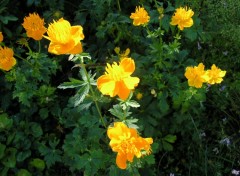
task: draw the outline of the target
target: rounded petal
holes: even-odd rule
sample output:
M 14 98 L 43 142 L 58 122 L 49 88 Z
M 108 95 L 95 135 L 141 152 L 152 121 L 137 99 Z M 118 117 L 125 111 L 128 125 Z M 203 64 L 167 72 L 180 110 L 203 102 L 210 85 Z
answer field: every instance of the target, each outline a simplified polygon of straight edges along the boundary
M 58 43 L 50 42 L 48 49 L 48 53 L 49 52 L 57 55 L 64 54 L 70 53 L 68 52 L 74 48 L 74 41 L 70 42 L 69 42 L 65 44 L 61 43 Z
M 124 82 L 122 81 L 120 82 L 118 82 L 118 86 L 116 87 L 120 87 L 118 91 L 118 95 L 122 100 L 126 100 L 127 99 L 129 95 L 131 90 L 127 88 Z
M 120 67 L 122 67 L 124 71 L 130 74 L 130 75 L 134 72 L 135 68 L 135 63 L 133 59 L 129 58 L 124 58 L 120 63 Z
M 123 81 L 126 87 L 131 90 L 135 88 L 138 84 L 140 81 L 141 80 L 137 77 L 126 77 L 128 78 L 124 78 Z
M 121 153 L 118 153 L 116 158 L 116 162 L 117 166 L 121 169 L 126 169 L 127 165 L 126 163 L 127 159 L 126 155 Z
M 76 40 L 76 42 L 80 42 L 79 41 L 84 39 L 83 29 L 82 26 L 78 25 L 76 26 L 72 26 L 71 28 L 71 32 L 72 38 Z
M 116 82 L 110 78 L 109 77 L 108 75 L 104 75 L 100 76 L 97 80 L 97 86 L 100 91 L 103 95 L 110 95 L 112 97 L 116 95 L 117 94 L 116 87 Z
M 74 49 L 72 49 L 67 53 L 70 54 L 78 54 L 83 52 L 82 45 L 79 41 L 79 43 L 72 48 Z

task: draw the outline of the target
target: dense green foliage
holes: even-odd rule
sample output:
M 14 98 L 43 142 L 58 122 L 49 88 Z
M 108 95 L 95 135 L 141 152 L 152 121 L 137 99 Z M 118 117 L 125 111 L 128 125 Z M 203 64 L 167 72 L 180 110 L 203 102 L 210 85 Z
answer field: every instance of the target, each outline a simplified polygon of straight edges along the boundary
M 233 169 L 240 170 L 240 130 L 240 89 L 239 68 L 240 59 L 239 49 L 240 43 L 239 16 L 240 4 L 239 0 L 222 0 L 218 1 L 204 0 L 165 0 L 161 1 L 149 0 L 114 1 L 110 0 L 51 0 L 29 0 L 25 1 L 9 0 L 1 0 L 0 5 L 0 29 L 4 36 L 4 45 L 13 48 L 18 63 L 11 71 L 0 71 L 0 175 L 35 176 L 98 175 L 123 176 L 141 175 L 166 176 L 172 173 L 176 176 L 195 175 L 204 175 L 221 176 L 230 175 Z M 83 43 L 84 53 L 69 59 L 69 55 L 54 55 L 47 52 L 48 41 L 44 40 L 37 42 L 32 39 L 27 38 L 22 25 L 24 17 L 35 11 L 44 18 L 46 24 L 63 17 L 73 25 L 81 25 L 85 36 Z M 114 51 L 114 47 L 120 47 L 122 52 L 130 47 L 130 56 L 135 60 L 136 68 L 134 75 L 140 78 L 141 82 L 127 101 L 120 101 L 116 98 L 101 95 L 96 86 L 96 79 L 103 74 L 106 63 L 112 63 L 119 60 L 118 54 Z M 153 137 L 152 153 L 140 159 L 136 159 L 129 170 L 121 170 L 115 164 L 116 155 L 109 146 L 109 140 L 106 134 L 106 127 L 115 121 L 123 121 L 131 127 L 137 128 L 143 137 Z M 220 84 L 210 86 L 206 85 L 199 89 L 189 86 L 184 74 L 187 66 L 197 65 L 200 61 L 204 63 L 208 69 L 214 63 L 227 72 L 224 81 Z M 192 27 L 179 32 L 176 27 L 169 24 L 176 7 L 188 5 L 194 12 L 194 23 Z M 138 5 L 143 5 L 148 12 L 151 18 L 147 28 L 142 26 L 135 27 L 129 17 Z M 158 7 L 163 8 L 163 13 L 159 14 Z M 136 94 L 142 94 L 143 98 L 138 98 Z

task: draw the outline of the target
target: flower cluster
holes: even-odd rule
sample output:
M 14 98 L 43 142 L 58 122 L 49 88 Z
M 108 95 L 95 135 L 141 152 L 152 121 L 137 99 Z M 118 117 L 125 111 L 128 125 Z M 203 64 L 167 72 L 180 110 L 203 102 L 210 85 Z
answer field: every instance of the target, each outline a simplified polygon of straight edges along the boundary
M 193 21 L 192 17 L 194 14 L 194 13 L 189 7 L 189 10 L 186 6 L 185 8 L 181 7 L 179 8 L 177 8 L 176 11 L 172 17 L 170 24 L 173 25 L 177 25 L 180 30 L 184 30 L 182 29 L 190 27 L 193 25 Z
M 217 67 L 216 66 L 215 64 L 212 65 L 210 70 L 206 70 L 205 72 L 203 63 L 199 63 L 199 65 L 197 66 L 192 67 L 192 66 L 186 68 L 185 76 L 188 80 L 189 87 L 190 86 L 192 86 L 197 88 L 201 88 L 203 84 L 203 83 L 214 84 L 218 84 L 222 82 L 224 77 L 226 73 L 226 71 L 223 71 Z
M 136 26 L 144 25 L 148 23 L 150 19 L 150 18 L 146 10 L 142 7 L 136 7 L 135 13 L 131 13 L 131 14 L 130 18 L 133 19 L 133 25 Z
M 129 58 L 125 58 L 120 61 L 119 66 L 115 61 L 112 65 L 108 64 L 107 65 L 105 74 L 101 76 L 97 79 L 97 86 L 100 91 L 103 95 L 108 95 L 111 97 L 113 97 L 117 95 L 123 100 L 127 99 L 131 91 L 132 90 L 137 86 L 140 80 L 138 77 L 131 77 L 131 74 L 134 72 L 135 68 L 135 63 L 133 59 Z
M 139 158 L 146 154 L 150 154 L 151 150 L 150 144 L 154 143 L 152 138 L 142 138 L 142 137 L 138 135 L 137 130 L 133 128 L 128 128 L 124 123 L 120 122 L 115 122 L 113 127 L 109 127 L 107 131 L 107 134 L 110 139 L 110 145 L 113 151 L 117 152 L 116 163 L 118 167 L 122 169 L 126 169 L 127 167 L 127 161 L 132 162 L 135 155 L 138 159 Z
M 39 15 L 36 13 L 34 13 L 24 18 L 23 26 L 26 31 L 26 33 L 29 38 L 33 38 L 35 40 L 41 40 L 43 37 L 51 41 L 50 42 L 48 49 L 49 52 L 57 55 L 64 54 L 78 54 L 82 52 L 83 51 L 81 42 L 80 41 L 84 39 L 83 28 L 79 25 L 75 26 L 71 26 L 71 24 L 66 20 L 62 18 L 50 24 L 49 25 L 47 29 L 44 26 L 44 19 L 41 19 Z M 48 36 L 44 36 L 45 31 L 46 33 L 47 31 Z

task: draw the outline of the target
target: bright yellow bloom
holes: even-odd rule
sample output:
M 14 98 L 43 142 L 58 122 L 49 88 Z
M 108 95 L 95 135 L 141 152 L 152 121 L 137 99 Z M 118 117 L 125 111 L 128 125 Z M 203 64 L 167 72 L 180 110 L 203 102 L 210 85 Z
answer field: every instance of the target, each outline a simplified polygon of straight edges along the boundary
M 2 32 L 0 32 L 0 42 L 2 42 L 4 38 Z
M 97 79 L 97 86 L 100 91 L 103 95 L 110 95 L 110 97 L 113 97 L 117 95 L 123 100 L 127 99 L 129 95 L 131 90 L 132 90 L 138 85 L 139 81 L 140 81 L 138 77 L 131 77 L 131 74 L 134 72 L 135 68 L 135 64 L 133 59 L 129 58 L 124 58 L 124 59 L 120 61 L 119 66 L 115 61 L 112 65 L 108 64 L 107 65 L 105 74 L 101 76 Z
M 131 14 L 130 18 L 133 19 L 133 24 L 134 26 L 138 26 L 143 25 L 149 22 L 150 18 L 148 15 L 147 11 L 143 8 L 139 6 L 140 7 L 136 7 L 135 13 L 131 13 Z
M 62 18 L 57 21 L 55 21 L 51 24 L 49 26 L 47 30 L 47 32 L 48 36 L 43 36 L 49 40 L 50 40 L 50 44 L 48 50 L 49 52 L 57 55 L 64 54 L 78 54 L 82 52 L 82 45 L 80 41 L 84 39 L 83 29 L 81 25 L 71 26 L 71 24 L 67 21 Z
M 198 66 L 191 67 L 187 67 L 186 69 L 185 76 L 188 80 L 189 87 L 190 86 L 192 86 L 197 88 L 201 88 L 203 83 L 208 81 L 209 79 L 209 78 L 205 70 L 204 71 L 204 66 L 201 62 Z
M 225 77 L 226 71 L 223 71 L 217 67 L 216 66 L 214 63 L 211 67 L 211 70 L 207 70 L 207 75 L 208 75 L 210 79 L 208 81 L 209 84 L 212 84 L 221 83 L 223 80 L 224 75 Z
M 124 123 L 120 122 L 115 122 L 113 127 L 109 127 L 107 131 L 107 134 L 110 139 L 110 143 L 109 144 L 113 151 L 118 153 L 117 154 L 116 161 L 117 166 L 121 169 L 126 169 L 127 165 L 127 161 L 132 162 L 135 155 L 138 159 L 139 158 L 146 154 L 150 154 L 151 150 L 151 148 L 150 144 L 154 143 L 152 138 L 142 138 L 142 137 L 138 135 L 137 130 L 133 128 L 128 128 Z
M 31 14 L 30 12 L 29 16 L 25 17 L 24 20 L 23 24 L 22 24 L 26 31 L 27 36 L 34 39 L 35 40 L 41 40 L 43 38 L 43 34 L 46 32 L 46 28 L 44 26 L 44 19 L 41 19 L 39 15 L 36 13 Z
M 185 8 L 181 7 L 179 8 L 177 8 L 176 11 L 172 17 L 170 24 L 173 25 L 178 25 L 178 28 L 181 30 L 185 29 L 183 28 L 191 27 L 193 25 L 193 21 L 192 17 L 194 14 L 194 12 L 189 8 L 188 10 L 186 6 Z
M 16 63 L 16 59 L 13 57 L 14 53 L 12 49 L 7 47 L 1 47 L 0 45 L 0 69 L 7 71 L 9 71 Z
M 121 52 L 119 47 L 115 47 L 114 51 L 116 52 L 116 55 L 117 53 L 120 58 L 120 60 L 121 60 L 126 57 L 128 57 L 129 53 L 130 55 L 130 50 L 128 47 L 125 51 Z

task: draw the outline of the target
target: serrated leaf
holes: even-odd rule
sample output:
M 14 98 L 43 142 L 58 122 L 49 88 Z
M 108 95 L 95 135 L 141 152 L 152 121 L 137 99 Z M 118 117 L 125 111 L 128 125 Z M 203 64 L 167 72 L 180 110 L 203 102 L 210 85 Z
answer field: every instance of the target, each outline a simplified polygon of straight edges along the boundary
M 20 151 L 17 155 L 17 161 L 20 162 L 24 161 L 24 160 L 30 156 L 31 156 L 31 151 L 29 150 L 25 151 Z
M 167 142 L 163 141 L 162 140 L 163 149 L 166 151 L 173 151 L 173 146 Z
M 17 176 L 32 176 L 32 174 L 25 169 L 20 169 L 17 174 Z
M 176 135 L 173 135 L 169 134 L 165 136 L 164 139 L 166 141 L 170 143 L 174 143 L 175 142 L 177 138 Z
M 6 167 L 10 168 L 14 168 L 16 165 L 16 157 L 17 149 L 13 148 L 8 148 L 7 150 L 6 148 L 5 155 L 5 156 L 2 160 L 2 164 Z
M 81 90 L 78 90 L 77 94 L 73 97 L 74 101 L 74 105 L 75 107 L 79 105 L 81 103 L 82 103 L 86 96 L 89 92 L 89 85 L 87 84 L 83 86 L 79 89 Z
M 58 88 L 60 89 L 64 89 L 73 88 L 80 87 L 86 84 L 84 81 L 79 80 L 71 78 L 70 77 L 70 82 L 65 82 L 59 85 Z
M 38 137 L 40 137 L 43 133 L 43 131 L 41 127 L 38 123 L 33 122 L 29 125 L 31 125 L 30 130 L 31 128 L 32 135 L 37 138 Z
M 42 159 L 36 158 L 34 159 L 30 162 L 31 165 L 41 171 L 45 169 L 45 163 Z
M 140 107 L 140 105 L 137 101 L 131 100 L 125 103 L 127 104 L 127 105 L 131 107 L 138 108 L 136 107 Z
M 0 115 L 0 131 L 11 128 L 13 123 L 13 120 L 8 118 L 8 115 L 5 113 L 1 114 Z

